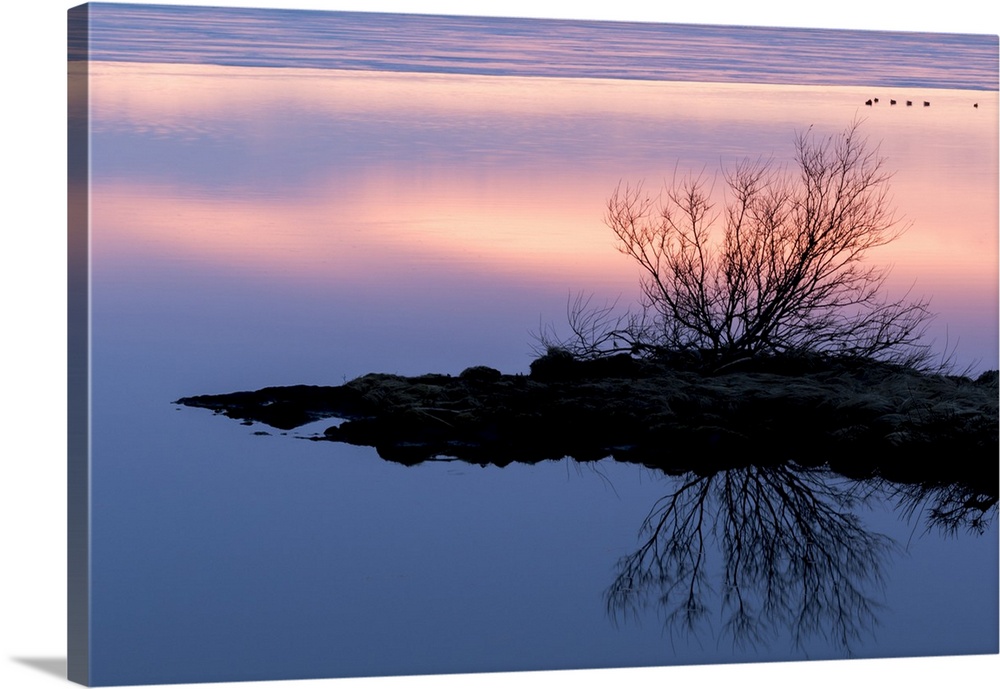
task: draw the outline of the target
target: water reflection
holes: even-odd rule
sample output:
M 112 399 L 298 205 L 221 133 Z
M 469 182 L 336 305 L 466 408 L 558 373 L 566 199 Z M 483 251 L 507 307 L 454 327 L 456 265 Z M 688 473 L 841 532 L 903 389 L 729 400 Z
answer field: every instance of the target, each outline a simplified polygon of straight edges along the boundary
M 885 606 L 886 574 L 893 556 L 904 552 L 900 543 L 869 528 L 858 514 L 870 506 L 887 505 L 905 522 L 923 521 L 927 529 L 945 537 L 963 529 L 980 536 L 988 529 L 997 514 L 997 494 L 967 483 L 928 478 L 909 484 L 881 478 L 850 480 L 825 468 L 806 467 L 793 462 L 753 463 L 705 472 L 688 471 L 671 478 L 675 487 L 654 503 L 639 529 L 640 547 L 617 562 L 614 579 L 604 594 L 608 615 L 616 625 L 640 619 L 651 611 L 661 620 L 667 634 L 731 642 L 735 649 L 762 649 L 789 637 L 794 650 L 808 653 L 818 640 L 849 657 L 873 639 Z M 438 456 L 437 461 L 480 461 Z M 412 465 L 400 458 L 388 460 Z M 511 463 L 501 459 L 497 467 Z
M 835 647 L 847 651 L 876 625 L 883 579 L 883 563 L 896 546 L 888 537 L 868 531 L 853 511 L 859 500 L 851 490 L 828 480 L 822 473 L 784 464 L 775 466 L 749 466 L 703 475 L 687 475 L 678 488 L 656 502 L 642 526 L 642 546 L 619 562 L 618 573 L 606 596 L 609 613 L 617 619 L 650 605 L 660 608 L 668 629 L 696 633 L 713 615 L 713 598 L 718 598 L 723 632 L 738 646 L 765 644 L 786 629 L 799 649 L 807 638 L 820 634 Z M 711 543 L 717 545 L 722 565 L 712 569 Z
M 736 463 L 722 469 L 676 472 L 660 469 L 674 487 L 654 503 L 639 529 L 639 548 L 618 560 L 613 581 L 604 593 L 608 616 L 617 625 L 637 621 L 652 613 L 661 620 L 669 637 L 732 642 L 734 650 L 763 649 L 790 638 L 793 650 L 808 654 L 819 642 L 849 657 L 874 640 L 881 613 L 886 613 L 885 592 L 892 557 L 903 554 L 903 545 L 869 527 L 859 514 L 872 507 L 888 506 L 900 519 L 945 537 L 961 530 L 980 536 L 990 527 L 997 514 L 996 472 L 985 468 L 976 480 L 958 481 L 932 469 L 908 483 L 881 478 L 849 479 L 823 467 L 807 467 L 794 462 Z M 483 464 L 483 457 L 436 456 L 435 460 Z M 389 456 L 385 460 L 413 466 L 412 458 Z M 502 467 L 511 464 L 508 457 L 489 464 Z
M 893 483 L 882 480 L 875 482 L 871 492 L 882 492 L 889 500 L 894 501 L 897 511 L 910 521 L 923 514 L 927 529 L 940 531 L 945 534 L 954 535 L 963 530 L 980 536 L 989 528 L 996 513 L 998 501 L 994 475 L 992 482 L 952 482 L 929 480 L 911 484 Z
M 674 488 L 654 503 L 639 529 L 640 547 L 617 561 L 614 579 L 603 595 L 609 616 L 616 625 L 640 620 L 651 611 L 661 620 L 668 635 L 731 642 L 734 649 L 761 649 L 790 638 L 793 649 L 808 654 L 817 640 L 849 657 L 874 639 L 881 614 L 889 612 L 885 603 L 886 576 L 892 559 L 905 549 L 890 537 L 869 528 L 858 513 L 873 505 L 889 504 L 903 521 L 925 520 L 926 528 L 946 536 L 962 528 L 981 536 L 997 514 L 997 493 L 985 494 L 965 484 L 927 481 L 913 484 L 896 483 L 882 479 L 850 480 L 825 469 L 782 463 L 753 463 L 705 473 L 689 472 L 671 477 Z
M 759 649 L 789 639 L 794 651 L 809 654 L 819 643 L 849 657 L 871 641 L 885 606 L 885 589 L 892 556 L 903 551 L 898 543 L 870 526 L 865 511 L 886 507 L 900 519 L 940 536 L 985 533 L 997 515 L 997 465 L 973 450 L 944 462 L 915 461 L 913 456 L 858 446 L 835 455 L 818 443 L 780 454 L 744 439 L 743 446 L 707 444 L 682 436 L 654 448 L 595 430 L 602 426 L 600 415 L 584 420 L 576 414 L 563 430 L 558 424 L 514 425 L 495 419 L 470 433 L 461 431 L 458 417 L 471 412 L 452 409 L 439 389 L 436 405 L 417 404 L 381 420 L 361 414 L 369 399 L 344 388 L 279 388 L 178 400 L 180 404 L 211 409 L 248 423 L 262 422 L 276 428 L 301 428 L 305 421 L 335 412 L 350 419 L 311 438 L 373 447 L 386 462 L 407 466 L 446 461 L 503 468 L 513 464 L 534 464 L 557 457 L 582 464 L 606 458 L 647 468 L 670 483 L 670 489 L 654 502 L 638 529 L 638 548 L 617 560 L 613 581 L 604 593 L 607 612 L 616 625 L 654 612 L 670 635 L 731 642 L 735 650 Z M 425 375 L 414 386 L 422 391 L 451 378 Z M 389 376 L 388 387 L 402 386 L 402 379 Z

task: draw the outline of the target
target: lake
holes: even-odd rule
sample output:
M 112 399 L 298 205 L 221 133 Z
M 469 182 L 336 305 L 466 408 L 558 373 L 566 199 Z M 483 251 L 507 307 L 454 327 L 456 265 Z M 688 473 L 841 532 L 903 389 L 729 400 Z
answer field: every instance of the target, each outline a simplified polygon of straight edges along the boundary
M 871 261 L 892 266 L 888 293 L 929 297 L 937 317 L 927 332 L 934 349 L 974 375 L 997 366 L 997 37 L 868 34 L 780 33 L 800 56 L 785 63 L 752 48 L 776 37 L 720 28 L 671 28 L 556 23 L 410 20 L 396 16 L 113 6 L 93 5 L 90 62 L 92 489 L 91 669 L 96 683 L 124 684 L 574 668 L 998 652 L 996 522 L 979 534 L 944 535 L 879 492 L 852 506 L 831 477 L 808 477 L 819 502 L 856 521 L 834 548 L 846 564 L 826 571 L 838 578 L 805 586 L 825 604 L 794 608 L 813 621 L 790 625 L 788 615 L 760 615 L 740 633 L 726 626 L 725 539 L 704 548 L 706 618 L 687 630 L 668 623 L 655 601 L 618 616 L 608 597 L 625 558 L 641 547 L 643 521 L 686 480 L 612 460 L 488 466 L 442 461 L 409 467 L 383 461 L 373 449 L 301 439 L 326 423 L 283 434 L 170 404 L 182 396 L 296 384 L 337 385 L 367 372 L 457 374 L 473 364 L 524 374 L 537 352 L 532 332 L 565 324 L 567 301 L 579 292 L 627 306 L 639 297 L 637 266 L 615 250 L 614 236 L 602 220 L 607 199 L 622 180 L 657 188 L 678 172 L 716 173 L 748 156 L 790 163 L 796 132 L 836 134 L 856 120 L 887 161 L 894 205 L 909 227 L 900 240 L 870 253 Z M 888 60 L 879 71 L 852 55 L 881 41 L 924 61 Z M 686 46 L 718 46 L 718 58 L 679 69 L 668 57 Z M 705 513 L 719 522 L 740 511 L 710 501 Z M 860 598 L 839 607 L 829 597 L 849 584 Z M 590 39 L 605 41 L 601 58 L 582 51 Z M 854 630 L 847 645 L 837 638 L 838 623 Z M 629 53 L 630 32 L 641 32 L 646 41 Z M 824 69 L 795 70 L 804 58 Z

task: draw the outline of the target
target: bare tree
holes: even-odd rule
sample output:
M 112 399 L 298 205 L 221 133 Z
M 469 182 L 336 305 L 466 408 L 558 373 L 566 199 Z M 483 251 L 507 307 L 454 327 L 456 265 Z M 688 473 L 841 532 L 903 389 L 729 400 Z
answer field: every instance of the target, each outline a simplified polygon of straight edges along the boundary
M 883 290 L 889 269 L 865 264 L 867 252 L 896 240 L 907 229 L 892 209 L 885 160 L 861 133 L 858 121 L 838 135 L 820 139 L 809 130 L 794 139 L 796 174 L 768 159 L 742 162 L 722 172 L 726 193 L 723 210 L 716 211 L 712 186 L 704 175 L 679 178 L 656 199 L 646 194 L 641 185 L 619 185 L 608 200 L 605 221 L 618 238 L 618 250 L 635 260 L 643 271 L 641 312 L 613 318 L 607 310 L 589 314 L 580 300 L 570 318 L 573 339 L 559 344 L 588 355 L 628 350 L 638 353 L 700 349 L 729 359 L 760 354 L 805 351 L 878 358 L 916 366 L 928 359 L 927 347 L 919 342 L 931 316 L 927 300 L 888 299 Z M 594 325 L 608 325 L 606 332 L 595 332 Z

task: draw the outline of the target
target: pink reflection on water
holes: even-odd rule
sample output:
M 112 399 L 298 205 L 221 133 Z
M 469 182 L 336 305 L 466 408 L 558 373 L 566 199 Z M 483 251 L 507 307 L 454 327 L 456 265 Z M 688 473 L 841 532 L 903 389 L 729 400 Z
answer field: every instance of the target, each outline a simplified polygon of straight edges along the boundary
M 159 256 L 187 256 L 206 266 L 268 276 L 273 279 L 392 290 L 396 276 L 451 283 L 456 276 L 488 276 L 498 284 L 544 284 L 563 291 L 595 291 L 632 298 L 637 272 L 615 249 L 610 232 L 602 223 L 603 203 L 618 181 L 646 179 L 649 189 L 678 170 L 713 171 L 744 156 L 766 155 L 787 162 L 794 133 L 812 125 L 816 132 L 836 133 L 857 116 L 865 117 L 864 131 L 888 159 L 895 205 L 911 227 L 899 241 L 872 254 L 872 259 L 893 266 L 890 290 L 929 296 L 941 317 L 930 334 L 939 341 L 960 338 L 976 358 L 992 361 L 997 358 L 997 92 L 671 83 L 145 65 L 96 65 L 92 90 L 94 131 L 107 138 L 108 171 L 118 156 L 135 155 L 135 145 L 192 145 L 190 164 L 182 156 L 167 166 L 141 165 L 128 177 L 94 168 L 94 258 L 103 270 Z M 229 187 L 198 180 L 205 149 L 219 160 L 243 155 Z M 314 167 L 298 171 L 303 181 L 290 187 L 284 179 L 307 157 Z M 113 137 L 128 135 L 128 149 L 116 150 Z M 300 158 L 286 155 L 296 145 L 305 151 Z M 878 105 L 863 105 L 877 95 Z

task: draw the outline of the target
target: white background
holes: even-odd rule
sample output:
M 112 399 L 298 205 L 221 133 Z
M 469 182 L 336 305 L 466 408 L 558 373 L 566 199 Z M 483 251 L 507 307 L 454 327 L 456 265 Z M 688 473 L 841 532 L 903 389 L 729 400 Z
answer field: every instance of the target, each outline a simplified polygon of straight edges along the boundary
M 3 78 L 0 105 L 3 121 L 0 149 L 0 196 L 4 205 L 0 262 L 0 466 L 0 506 L 2 510 L 0 550 L 0 687 L 25 688 L 65 686 L 65 517 L 65 336 L 65 46 L 66 12 L 74 3 L 51 0 L 16 0 L 7 4 L 0 24 Z M 978 33 L 998 34 L 997 11 L 982 0 L 952 0 L 930 3 L 836 0 L 827 4 L 770 0 L 704 0 L 682 3 L 659 0 L 575 0 L 480 0 L 476 3 L 453 0 L 347 0 L 240 2 L 205 0 L 195 4 L 482 15 Z M 568 684 L 584 687 L 625 686 L 638 688 L 671 686 L 808 687 L 903 687 L 993 686 L 1000 673 L 1000 655 L 961 658 L 638 669 L 629 670 L 216 684 L 207 686 L 273 689 L 412 689 L 429 687 L 482 689 L 514 686 L 530 689 Z

